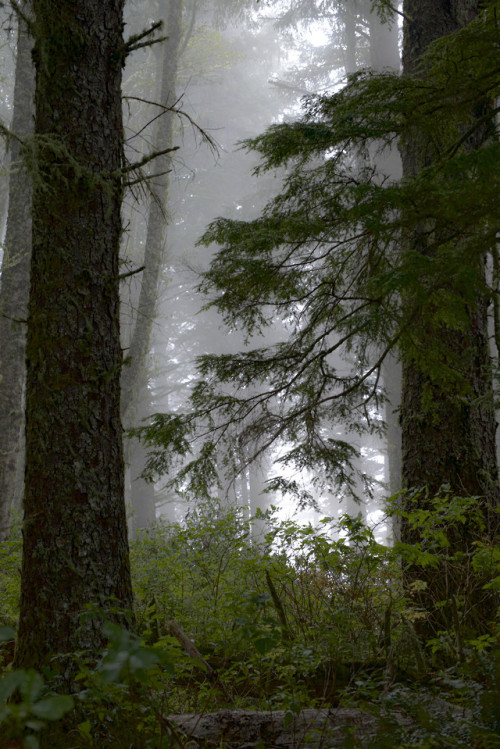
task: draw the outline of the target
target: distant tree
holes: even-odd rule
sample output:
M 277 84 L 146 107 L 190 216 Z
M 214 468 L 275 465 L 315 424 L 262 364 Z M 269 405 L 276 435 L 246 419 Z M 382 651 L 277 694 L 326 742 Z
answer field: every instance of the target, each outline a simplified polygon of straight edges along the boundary
M 164 14 L 164 30 L 168 38 L 157 51 L 157 67 L 155 81 L 158 92 L 157 111 L 152 115 L 156 123 L 152 146 L 153 150 L 165 152 L 155 161 L 154 168 L 155 175 L 149 185 L 151 192 L 149 201 L 140 290 L 135 317 L 126 353 L 126 364 L 122 372 L 122 418 L 126 428 L 133 426 L 149 415 L 148 362 L 153 324 L 156 315 L 161 273 L 165 259 L 168 197 L 174 145 L 174 132 L 177 74 L 182 47 L 187 41 L 182 29 L 183 9 L 183 0 L 171 0 Z M 140 445 L 133 441 L 127 444 L 131 465 L 132 524 L 135 531 L 150 526 L 155 519 L 154 486 L 143 482 L 140 476 L 144 459 Z
M 121 229 L 120 210 L 123 186 L 121 73 L 128 47 L 123 41 L 123 0 L 34 0 L 32 26 L 36 72 L 36 113 L 34 138 L 26 141 L 25 154 L 33 174 L 33 252 L 28 317 L 26 411 L 26 480 L 24 503 L 24 539 L 19 630 L 15 659 L 17 666 L 43 666 L 57 653 L 67 654 L 81 649 L 95 653 L 103 643 L 102 620 L 94 611 L 82 620 L 87 605 L 105 608 L 109 617 L 125 620 L 131 613 L 132 599 L 123 490 L 122 433 L 120 419 L 120 387 L 121 355 L 118 312 L 118 254 Z

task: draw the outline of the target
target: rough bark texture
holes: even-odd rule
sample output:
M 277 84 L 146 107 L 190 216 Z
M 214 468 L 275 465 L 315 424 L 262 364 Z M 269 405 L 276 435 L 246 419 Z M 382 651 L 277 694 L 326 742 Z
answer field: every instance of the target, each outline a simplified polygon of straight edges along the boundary
M 34 0 L 36 87 L 36 153 L 33 204 L 33 251 L 27 334 L 26 441 L 26 474 L 24 508 L 24 541 L 20 619 L 15 665 L 41 667 L 55 653 L 97 649 L 104 643 L 100 618 L 93 613 L 82 621 L 81 615 L 87 605 L 109 608 L 108 615 L 123 618 L 109 609 L 131 611 L 132 601 L 123 488 L 123 466 L 120 397 L 121 346 L 119 336 L 118 259 L 120 232 L 122 145 L 121 72 L 124 59 L 122 0 Z
M 25 378 L 25 357 L 26 323 L 29 288 L 29 273 L 31 253 L 31 186 L 30 177 L 20 161 L 21 142 L 13 139 L 10 145 L 11 169 L 9 184 L 9 203 L 0 292 L 0 542 L 5 541 L 9 536 L 11 507 L 21 502 L 17 494 L 17 469 L 22 452 L 21 443 L 24 424 L 23 397 Z M 18 138 L 23 139 L 33 132 L 34 94 L 34 71 L 31 58 L 32 40 L 28 34 L 24 22 L 19 19 L 14 97 L 14 110 L 11 128 Z
M 421 342 L 436 345 L 436 331 L 440 336 L 439 344 L 444 358 L 458 373 L 457 384 L 447 388 L 423 370 L 413 358 L 406 358 L 403 373 L 403 397 L 402 420 L 403 442 L 403 480 L 406 487 L 427 487 L 431 494 L 437 492 L 444 483 L 460 494 L 483 495 L 498 502 L 498 493 L 495 448 L 495 428 L 485 300 L 478 299 L 475 306 L 467 309 L 469 323 L 467 329 L 459 331 L 437 326 L 432 319 L 432 309 L 427 330 L 425 318 L 415 333 Z M 420 57 L 430 43 L 439 37 L 457 30 L 477 14 L 479 3 L 468 0 L 406 0 L 405 9 L 407 19 L 404 30 L 404 73 L 414 74 Z M 432 159 L 431 146 L 415 138 L 403 146 L 403 174 L 411 176 Z M 458 382 L 460 378 L 470 385 L 470 392 L 466 394 Z M 478 274 L 484 274 L 483 264 L 472 258 Z M 427 252 L 417 236 L 413 247 Z M 428 408 L 423 408 L 424 392 L 428 394 Z
M 498 505 L 499 495 L 495 449 L 495 428 L 485 300 L 478 298 L 476 304 L 462 305 L 467 321 L 463 330 L 452 329 L 436 322 L 439 310 L 423 309 L 421 318 L 414 330 L 416 348 L 434 347 L 456 376 L 440 379 L 439 374 L 432 375 L 415 356 L 406 354 L 403 365 L 402 400 L 401 416 L 403 463 L 403 486 L 408 489 L 424 489 L 418 499 L 419 507 L 427 507 L 426 493 L 432 498 L 443 485 L 448 485 L 453 493 L 460 496 L 481 496 L 485 498 L 485 507 Z M 424 76 L 426 71 L 418 67 L 419 59 L 430 43 L 441 36 L 452 33 L 473 19 L 479 10 L 479 3 L 471 0 L 406 0 L 404 7 L 405 15 L 403 64 L 406 75 Z M 417 134 L 402 147 L 404 176 L 411 176 L 433 160 L 433 145 Z M 443 572 L 428 575 L 429 589 L 423 598 L 450 599 L 459 589 L 460 581 L 444 580 Z M 465 552 L 474 539 L 465 526 L 459 538 L 452 539 L 452 543 Z M 407 523 L 402 522 L 402 539 L 412 544 L 420 540 L 419 533 L 410 530 Z M 422 237 L 415 233 L 411 243 L 412 249 L 429 254 Z M 484 271 L 483 259 L 471 258 L 471 269 L 480 279 Z M 480 145 L 480 133 L 476 142 L 469 142 L 466 147 L 475 148 Z M 450 273 L 449 290 L 453 291 L 453 281 Z

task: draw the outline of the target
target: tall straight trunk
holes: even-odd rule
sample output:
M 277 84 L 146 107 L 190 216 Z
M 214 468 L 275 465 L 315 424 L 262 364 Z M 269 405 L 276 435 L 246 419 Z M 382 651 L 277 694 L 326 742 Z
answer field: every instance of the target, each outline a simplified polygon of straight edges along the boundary
M 144 386 L 146 362 L 151 344 L 151 333 L 156 310 L 160 277 L 164 255 L 167 223 L 166 216 L 169 187 L 169 172 L 171 168 L 171 159 L 168 153 L 155 160 L 154 169 L 159 175 L 152 180 L 152 191 L 147 222 L 147 231 L 143 264 L 144 268 L 134 328 L 129 346 L 127 366 L 123 368 L 122 383 L 122 415 L 126 424 L 133 415 L 141 390 Z M 181 43 L 182 0 L 169 0 L 165 31 L 168 38 L 163 45 L 163 56 L 161 68 L 160 104 L 167 108 L 173 106 L 176 101 L 176 92 L 175 88 Z M 174 119 L 175 113 L 166 110 L 157 120 L 157 128 L 154 140 L 154 149 L 159 152 L 173 147 Z
M 388 400 L 385 405 L 384 419 L 386 424 L 386 462 L 385 481 L 391 497 L 401 490 L 401 427 L 399 421 L 399 413 L 401 398 L 401 364 L 395 355 L 391 354 L 385 360 L 382 366 L 382 377 Z M 401 64 L 398 40 L 398 28 L 395 20 L 390 23 L 382 23 L 376 12 L 371 12 L 368 17 L 370 37 L 370 58 L 371 68 L 378 72 L 390 70 L 398 73 Z M 381 153 L 378 148 L 379 144 L 374 144 L 371 155 L 372 160 L 380 171 L 392 179 L 400 179 L 402 170 L 401 159 L 398 149 L 394 147 Z M 393 516 L 392 527 L 393 540 L 400 540 L 400 527 L 399 518 Z
M 145 481 L 142 477 L 147 458 L 147 451 L 144 445 L 140 440 L 133 438 L 130 442 L 130 499 L 132 514 L 130 524 L 131 536 L 136 537 L 143 530 L 152 526 L 156 519 L 155 487 L 153 483 Z M 151 415 L 151 405 L 147 392 L 142 394 L 142 398 L 137 408 L 136 419 L 138 424 L 142 423 L 142 420 Z
M 249 477 L 250 511 L 251 517 L 255 518 L 257 511 L 266 512 L 275 501 L 273 495 L 265 491 L 272 466 L 272 462 L 269 453 L 265 452 L 259 459 L 250 464 L 249 469 Z M 260 518 L 253 520 L 252 529 L 252 536 L 254 540 L 263 542 L 267 527 L 266 519 Z
M 498 506 L 499 494 L 495 448 L 495 423 L 487 329 L 486 300 L 478 298 L 474 304 L 462 304 L 467 322 L 460 331 L 439 323 L 439 309 L 425 308 L 414 333 L 418 346 L 438 346 L 443 360 L 456 372 L 456 378 L 442 378 L 432 373 L 414 356 L 407 353 L 403 358 L 401 423 L 402 429 L 402 464 L 403 486 L 409 490 L 421 490 L 416 500 L 418 507 L 428 508 L 430 499 L 445 485 L 456 495 L 484 497 L 486 518 L 489 506 Z M 474 19 L 478 12 L 480 3 L 475 0 L 405 0 L 404 8 L 405 16 L 403 65 L 405 75 L 425 75 L 425 71 L 417 67 L 419 59 L 430 43 L 441 36 L 450 34 Z M 433 160 L 432 144 L 417 133 L 413 139 L 402 144 L 403 174 L 411 177 Z M 453 598 L 460 590 L 461 580 L 444 579 L 443 573 L 429 573 L 426 580 L 428 587 L 422 598 L 423 604 Z M 467 525 L 453 541 L 451 550 L 470 551 L 474 540 L 473 531 Z M 405 520 L 402 525 L 402 540 L 412 544 L 421 540 L 419 532 L 411 529 Z M 429 253 L 424 240 L 416 233 L 411 242 L 411 249 Z M 471 258 L 471 270 L 481 278 L 484 273 L 484 259 Z M 469 142 L 467 148 L 479 147 L 481 141 L 479 135 L 476 143 Z M 409 575 L 422 577 L 422 573 L 410 570 Z M 450 273 L 450 291 L 454 282 Z M 408 500 L 408 510 L 415 506 Z
M 10 515 L 13 504 L 19 504 L 17 493 L 18 464 L 22 455 L 22 433 L 24 426 L 23 399 L 25 376 L 25 352 L 27 307 L 29 291 L 29 273 L 31 253 L 31 178 L 20 162 L 20 141 L 13 139 L 10 145 L 11 171 L 9 182 L 8 212 L 0 291 L 0 543 L 8 538 L 10 527 Z M 12 128 L 16 136 L 21 140 L 33 132 L 34 96 L 34 71 L 31 55 L 33 44 L 24 21 L 19 17 Z M 28 7 L 26 2 L 24 6 L 25 13 Z
M 91 611 L 80 617 L 88 605 L 106 609 L 108 617 L 126 621 L 133 610 L 125 513 L 120 396 L 121 351 L 119 333 L 118 259 L 121 228 L 122 146 L 121 72 L 125 55 L 123 36 L 123 0 L 33 0 L 36 78 L 35 117 L 36 168 L 33 184 L 33 249 L 28 317 L 26 407 L 26 472 L 24 506 L 24 539 L 19 630 L 15 666 L 44 666 L 55 653 L 67 654 L 82 650 L 95 654 L 104 642 L 101 617 Z
M 144 404 L 150 402 L 150 395 L 147 391 L 147 360 L 151 345 L 153 323 L 156 313 L 161 272 L 165 254 L 167 222 L 167 209 L 169 189 L 169 172 L 171 168 L 171 159 L 168 153 L 154 161 L 154 171 L 159 174 L 152 182 L 152 193 L 148 214 L 143 273 L 135 321 L 128 351 L 128 360 L 122 374 L 122 417 L 126 428 L 141 424 L 141 420 L 151 414 L 144 412 Z M 182 12 L 183 0 L 169 0 L 165 20 L 165 30 L 167 38 L 163 45 L 157 73 L 159 102 L 163 107 L 172 107 L 176 101 L 176 82 L 182 38 Z M 145 466 L 146 451 L 135 439 L 127 445 L 127 452 L 130 456 L 132 479 L 131 487 L 132 523 L 134 532 L 152 523 L 156 514 L 154 485 L 146 483 L 140 476 Z M 163 151 L 173 147 L 175 113 L 165 110 L 158 119 L 154 142 L 155 151 Z

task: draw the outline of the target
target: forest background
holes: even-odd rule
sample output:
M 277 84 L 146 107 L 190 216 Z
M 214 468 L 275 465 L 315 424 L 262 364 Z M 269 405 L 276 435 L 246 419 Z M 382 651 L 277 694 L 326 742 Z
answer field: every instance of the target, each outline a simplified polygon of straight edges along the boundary
M 5 103 L 14 102 L 5 160 L 10 159 L 1 295 L 3 336 L 1 506 L 4 638 L 9 642 L 18 619 L 20 537 L 9 519 L 24 492 L 24 550 L 16 667 L 44 669 L 47 685 L 35 672 L 18 668 L 4 678 L 2 720 L 10 739 L 52 746 L 71 725 L 72 745 L 120 745 L 119 731 L 132 732 L 136 746 L 183 745 L 167 713 L 228 707 L 281 709 L 293 727 L 306 707 L 334 706 L 338 722 L 345 706 L 356 705 L 354 734 L 347 725 L 337 745 L 412 746 L 494 746 L 498 736 L 498 483 L 496 463 L 494 386 L 498 348 L 496 113 L 498 48 L 497 4 L 407 2 L 396 14 L 388 3 L 298 3 L 292 7 L 202 6 L 174 1 L 164 5 L 128 3 L 128 41 L 111 40 L 118 58 L 129 55 L 124 77 L 125 161 L 115 159 L 110 181 L 82 171 L 81 153 L 66 154 L 64 129 L 54 116 L 65 92 L 47 61 L 76 52 L 60 40 L 72 23 L 64 14 L 53 32 L 46 3 L 15 5 L 16 16 L 5 12 L 6 62 L 17 37 L 15 87 L 5 79 Z M 67 412 L 55 396 L 74 360 L 71 388 L 82 378 L 82 347 L 56 355 L 58 370 L 50 368 L 50 336 L 43 334 L 56 296 L 65 315 L 90 288 L 45 250 L 54 234 L 48 190 L 70 247 L 65 205 L 80 213 L 93 205 L 95 189 L 111 202 L 97 228 L 116 231 L 117 196 L 124 187 L 121 254 L 110 272 L 121 291 L 121 420 L 129 431 L 125 442 L 135 603 L 134 616 L 123 522 L 123 476 L 114 403 L 119 365 L 107 365 L 113 390 L 99 428 L 90 412 L 64 430 Z M 26 489 L 21 489 L 25 336 L 29 283 L 30 177 L 33 181 L 34 248 L 28 326 Z M 280 493 L 328 515 L 316 529 L 282 517 Z M 113 424 L 110 459 L 116 473 L 102 473 L 103 423 Z M 241 139 L 263 159 L 253 182 L 246 181 L 256 160 L 232 146 Z M 399 75 L 397 15 L 404 16 L 403 76 Z M 54 472 L 54 448 L 45 434 L 58 434 L 65 457 Z M 33 128 L 32 38 L 37 64 L 35 134 Z M 74 103 L 64 110 L 78 141 L 86 129 L 74 119 Z M 204 265 L 197 239 L 220 248 Z M 49 370 L 45 415 L 39 396 L 44 370 Z M 199 314 L 200 271 L 210 307 Z M 96 322 L 92 337 L 103 338 L 102 355 L 111 340 Z M 364 522 L 385 514 L 376 536 Z M 108 726 L 100 711 L 103 703 L 115 705 Z M 82 17 L 95 11 L 90 1 L 81 3 Z M 363 727 L 363 716 L 372 712 L 378 720 Z M 99 317 L 115 316 L 116 300 Z M 72 256 L 80 263 L 83 238 Z M 77 397 L 95 397 L 84 386 Z M 95 135 L 96 152 L 107 150 Z M 393 527 L 397 542 L 386 544 Z

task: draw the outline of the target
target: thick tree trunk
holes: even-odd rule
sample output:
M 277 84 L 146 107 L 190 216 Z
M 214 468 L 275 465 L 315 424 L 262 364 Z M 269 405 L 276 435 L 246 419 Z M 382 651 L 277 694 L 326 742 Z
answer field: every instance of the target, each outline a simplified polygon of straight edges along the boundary
M 495 428 L 485 300 L 478 298 L 474 305 L 463 303 L 463 310 L 467 323 L 461 330 L 450 328 L 439 322 L 439 310 L 426 306 L 414 331 L 415 350 L 432 347 L 454 375 L 442 376 L 436 367 L 432 373 L 415 354 L 404 354 L 401 417 L 403 462 L 402 466 L 403 486 L 409 490 L 421 490 L 414 506 L 409 499 L 407 507 L 428 508 L 429 500 L 445 485 L 456 495 L 485 497 L 485 516 L 488 506 L 498 506 L 499 495 L 495 448 Z M 422 54 L 433 40 L 457 30 L 476 16 L 480 2 L 468 0 L 406 0 L 404 5 L 405 17 L 403 66 L 406 75 L 426 75 L 417 65 Z M 412 140 L 404 143 L 402 149 L 404 176 L 412 176 L 434 159 L 432 144 L 417 134 Z M 427 588 L 420 602 L 424 605 L 457 595 L 460 589 L 461 580 L 450 581 L 440 572 L 426 575 Z M 452 549 L 467 551 L 474 540 L 473 531 L 465 527 L 458 538 L 451 538 Z M 412 531 L 407 521 L 402 522 L 402 540 L 412 544 L 421 540 L 420 532 Z M 411 249 L 430 254 L 424 240 L 416 233 L 411 240 Z M 484 273 L 483 259 L 471 258 L 471 271 L 480 279 Z M 409 569 L 409 581 L 415 575 L 422 578 L 422 571 Z M 467 147 L 474 148 L 480 145 L 479 136 L 476 143 L 468 143 Z M 453 281 L 450 273 L 449 290 L 453 291 Z
M 124 620 L 131 615 L 132 599 L 123 490 L 123 466 L 120 397 L 121 351 L 119 333 L 118 260 L 120 233 L 122 146 L 121 75 L 125 49 L 122 34 L 123 0 L 33 0 L 35 18 L 36 108 L 35 131 L 36 154 L 33 203 L 33 251 L 28 319 L 26 410 L 26 474 L 24 508 L 24 535 L 20 619 L 15 666 L 46 665 L 53 654 L 85 650 L 95 653 L 103 643 L 102 620 L 94 611 L 81 618 L 87 605 L 105 608 L 109 617 Z
M 9 203 L 0 292 L 0 543 L 8 538 L 10 527 L 10 517 L 12 505 L 20 503 L 17 494 L 18 463 L 22 454 L 22 431 L 24 426 L 23 397 L 25 378 L 25 350 L 27 306 L 29 291 L 29 273 L 31 253 L 31 186 L 30 177 L 20 160 L 20 141 L 13 140 L 10 147 L 11 171 L 9 182 Z M 31 55 L 33 44 L 23 21 L 19 19 L 12 130 L 21 140 L 33 132 L 34 94 L 34 72 Z

